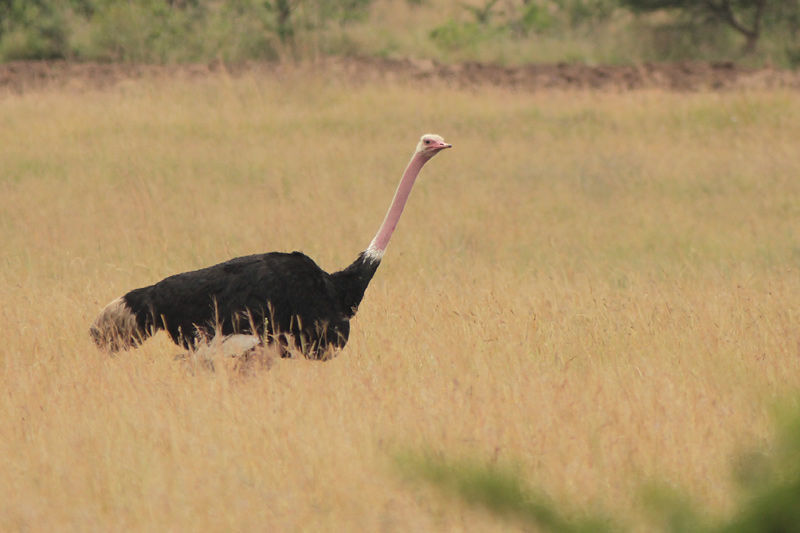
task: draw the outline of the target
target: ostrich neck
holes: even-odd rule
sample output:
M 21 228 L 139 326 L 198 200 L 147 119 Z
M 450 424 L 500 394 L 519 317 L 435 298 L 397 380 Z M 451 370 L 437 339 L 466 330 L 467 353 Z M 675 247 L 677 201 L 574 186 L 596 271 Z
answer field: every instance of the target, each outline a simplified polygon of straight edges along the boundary
M 378 231 L 364 254 L 365 257 L 373 261 L 380 261 L 391 237 L 397 225 L 417 176 L 430 157 L 417 152 L 412 158 L 404 172 L 384 220 Z

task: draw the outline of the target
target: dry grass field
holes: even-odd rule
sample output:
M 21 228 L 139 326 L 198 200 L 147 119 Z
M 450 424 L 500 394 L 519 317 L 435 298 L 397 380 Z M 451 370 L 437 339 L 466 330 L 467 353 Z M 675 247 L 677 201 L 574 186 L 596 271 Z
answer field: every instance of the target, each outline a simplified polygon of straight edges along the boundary
M 509 526 L 404 480 L 393 459 L 400 451 L 421 450 L 511 465 L 552 498 L 577 507 L 609 509 L 637 529 L 647 528 L 640 487 L 654 479 L 684 489 L 713 515 L 730 509 L 736 493 L 730 470 L 738 454 L 769 442 L 775 408 L 794 399 L 800 379 L 800 100 L 790 92 L 670 93 L 517 92 L 500 88 L 454 89 L 434 84 L 355 83 L 298 72 L 275 77 L 214 75 L 191 81 L 163 78 L 123 82 L 107 89 L 47 88 L 0 97 L 0 531 L 238 530 L 303 531 L 506 531 Z M 386 255 L 355 320 L 349 346 L 331 363 L 285 360 L 244 374 L 222 360 L 214 372 L 173 360 L 180 351 L 161 333 L 137 350 L 110 357 L 92 346 L 87 327 L 103 304 L 125 292 L 169 275 L 259 251 L 302 249 L 329 271 L 345 266 L 371 241 L 420 134 L 438 132 L 455 145 L 425 167 Z

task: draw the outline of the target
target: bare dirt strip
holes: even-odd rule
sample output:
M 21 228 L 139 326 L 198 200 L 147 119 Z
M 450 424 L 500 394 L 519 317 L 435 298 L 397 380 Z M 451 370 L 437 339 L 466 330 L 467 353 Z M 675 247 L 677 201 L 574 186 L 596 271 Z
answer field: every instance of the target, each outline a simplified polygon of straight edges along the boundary
M 563 89 L 623 91 L 646 89 L 659 89 L 675 91 L 737 90 L 782 88 L 795 90 L 800 89 L 800 72 L 770 68 L 746 68 L 730 62 L 722 63 L 688 62 L 609 66 L 594 66 L 578 64 L 538 64 L 510 67 L 470 62 L 458 64 L 443 64 L 430 60 L 332 57 L 304 64 L 272 63 L 249 63 L 230 66 L 219 63 L 204 64 L 152 65 L 121 63 L 85 63 L 61 61 L 31 61 L 0 64 L 0 90 L 18 93 L 46 87 L 97 88 L 112 86 L 124 80 L 159 77 L 198 78 L 214 73 L 226 73 L 235 76 L 245 73 L 257 73 L 279 77 L 298 70 L 312 71 L 348 82 L 374 81 L 403 82 L 417 82 L 434 81 L 462 87 L 491 85 L 522 90 Z

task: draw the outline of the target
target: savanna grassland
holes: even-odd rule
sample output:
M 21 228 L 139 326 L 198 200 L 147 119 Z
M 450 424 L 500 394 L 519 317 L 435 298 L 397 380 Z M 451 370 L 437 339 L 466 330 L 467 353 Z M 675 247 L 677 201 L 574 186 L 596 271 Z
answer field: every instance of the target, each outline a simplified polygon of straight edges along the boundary
M 228 530 L 499 531 L 510 527 L 405 481 L 393 458 L 400 452 L 418 450 L 511 465 L 552 498 L 578 508 L 605 508 L 637 528 L 647 528 L 640 488 L 653 480 L 683 489 L 712 515 L 727 511 L 737 495 L 730 471 L 738 455 L 769 442 L 776 408 L 796 400 L 800 379 L 800 102 L 793 92 L 518 92 L 501 88 L 454 89 L 439 84 L 359 83 L 298 71 L 272 76 L 216 74 L 192 80 L 161 77 L 122 82 L 106 89 L 53 87 L 0 96 L 0 413 L 0 530 Z M 138 350 L 109 357 L 92 346 L 87 327 L 101 306 L 127 290 L 239 255 L 274 250 L 303 250 L 329 271 L 345 266 L 370 242 L 420 133 L 438 132 L 455 145 L 425 167 L 386 255 L 355 320 L 349 346 L 331 363 L 285 360 L 244 373 L 222 360 L 214 371 L 173 360 L 180 351 L 161 333 Z

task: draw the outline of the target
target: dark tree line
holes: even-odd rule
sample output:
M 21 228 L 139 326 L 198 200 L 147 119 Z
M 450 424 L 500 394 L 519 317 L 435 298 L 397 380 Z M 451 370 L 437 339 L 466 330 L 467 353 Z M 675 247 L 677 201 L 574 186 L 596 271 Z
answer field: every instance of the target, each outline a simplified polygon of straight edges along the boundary
M 0 0 L 0 59 L 68 57 L 111 60 L 162 61 L 204 60 L 211 57 L 234 60 L 275 58 L 301 44 L 316 39 L 309 37 L 326 29 L 341 27 L 366 16 L 374 0 L 136 0 Z M 436 45 L 448 49 L 480 46 L 489 35 L 521 40 L 545 33 L 557 34 L 565 29 L 583 26 L 592 30 L 622 10 L 644 15 L 658 11 L 672 13 L 672 32 L 709 42 L 708 28 L 727 28 L 742 39 L 742 53 L 751 55 L 769 35 L 771 47 L 784 46 L 790 64 L 800 64 L 800 0 L 464 0 L 462 14 L 433 29 L 429 35 Z M 412 5 L 429 4 L 437 0 L 404 0 Z M 76 44 L 75 34 L 82 33 L 84 40 Z
M 698 21 L 713 20 L 726 25 L 744 37 L 743 53 L 752 53 L 755 49 L 764 29 L 765 21 L 775 24 L 785 23 L 795 35 L 800 27 L 800 3 L 796 0 L 620 0 L 622 5 L 639 12 L 649 12 L 668 9 L 678 11 Z
M 727 28 L 743 38 L 742 51 L 745 55 L 754 53 L 762 37 L 769 32 L 776 41 L 785 41 L 799 56 L 798 35 L 800 31 L 800 0 L 474 0 L 463 5 L 465 15 L 460 22 L 452 20 L 434 30 L 432 37 L 446 48 L 456 48 L 478 38 L 488 30 L 506 30 L 513 35 L 524 37 L 539 33 L 554 33 L 579 26 L 592 26 L 609 18 L 613 13 L 624 10 L 641 15 L 662 11 L 673 15 L 659 26 L 689 35 L 696 40 L 710 39 L 707 30 Z M 650 24 L 658 28 L 658 23 Z
M 221 58 L 234 61 L 250 59 L 270 59 L 285 53 L 290 54 L 299 34 L 309 35 L 335 25 L 343 26 L 365 16 L 372 0 L 23 0 L 0 0 L 0 59 L 79 58 L 131 61 L 191 61 Z

